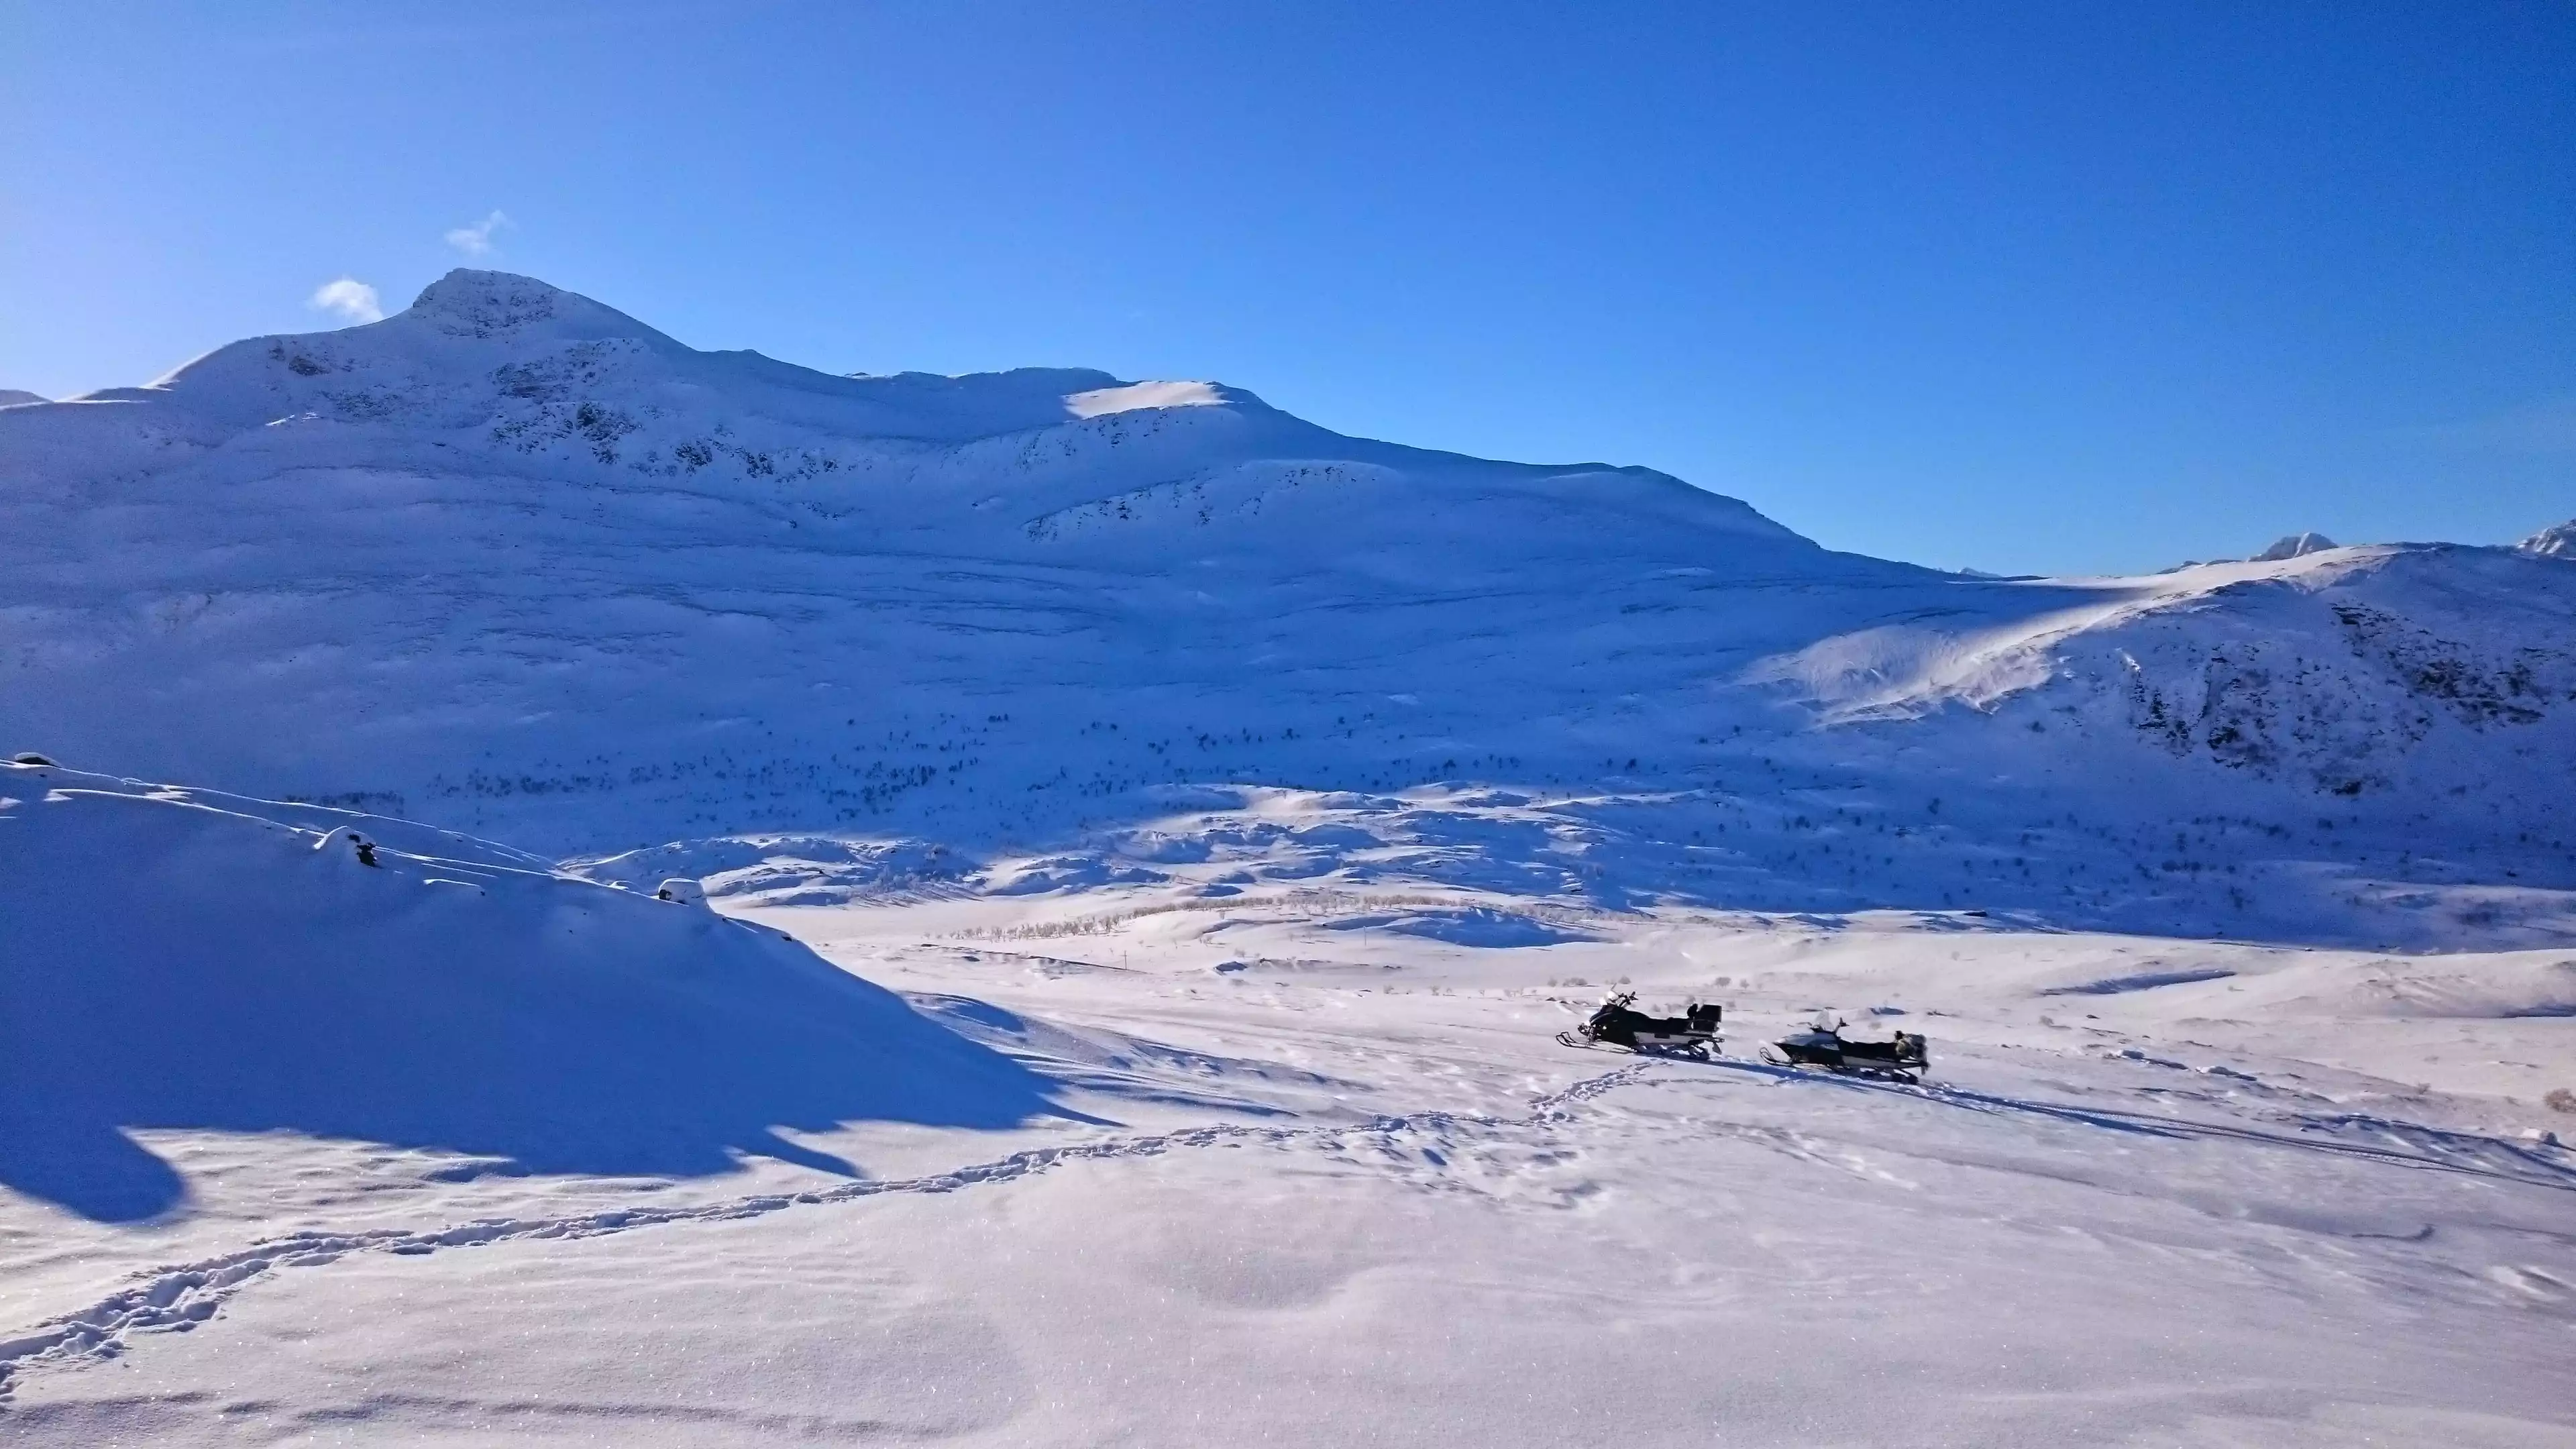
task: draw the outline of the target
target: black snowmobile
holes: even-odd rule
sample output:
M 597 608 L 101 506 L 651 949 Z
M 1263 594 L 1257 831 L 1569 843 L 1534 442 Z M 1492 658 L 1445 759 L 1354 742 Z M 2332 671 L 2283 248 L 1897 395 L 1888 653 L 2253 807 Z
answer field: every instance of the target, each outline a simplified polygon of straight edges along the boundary
M 1573 1048 L 1606 1045 L 1620 1047 L 1643 1054 L 1668 1054 L 1706 1057 L 1716 1054 L 1722 1008 L 1715 1004 L 1691 1003 L 1681 1017 L 1658 1017 L 1634 1010 L 1635 991 L 1624 991 L 1608 996 L 1588 1019 L 1572 1032 L 1558 1032 L 1557 1040 Z
M 1840 1019 L 1829 1022 L 1821 1021 L 1764 1049 L 1763 1059 L 1774 1066 L 1811 1066 L 1844 1073 L 1885 1077 L 1907 1083 L 1917 1082 L 1928 1070 L 1928 1049 L 1925 1037 L 1898 1030 L 1890 1042 L 1855 1041 L 1844 1038 Z

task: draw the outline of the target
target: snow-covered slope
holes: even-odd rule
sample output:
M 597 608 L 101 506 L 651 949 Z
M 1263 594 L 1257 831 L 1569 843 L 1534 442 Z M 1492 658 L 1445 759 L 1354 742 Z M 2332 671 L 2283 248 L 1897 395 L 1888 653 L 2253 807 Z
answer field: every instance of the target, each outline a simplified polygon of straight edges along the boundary
M 2305 931 L 2404 939 L 2556 938 L 2576 887 L 2576 567 L 2536 549 L 2327 548 L 2140 579 L 1992 580 L 1821 550 L 1743 505 L 1639 468 L 1502 464 L 1337 436 L 1226 386 L 1042 369 L 963 377 L 830 377 L 750 354 L 698 353 L 611 309 L 519 276 L 457 271 L 381 324 L 227 346 L 149 386 L 0 412 L 0 739 L 75 762 L 448 821 L 551 851 L 600 853 L 765 832 L 813 842 L 783 859 L 931 861 L 966 888 L 1051 889 L 1156 869 L 1134 839 L 1234 829 L 1245 788 L 1351 792 L 1379 817 L 1498 788 L 1531 814 L 1477 849 L 1543 871 L 1605 810 L 1643 847 L 1583 888 L 1625 899 L 1837 908 L 1985 903 L 2151 928 Z M 2407 898 L 2441 907 L 2409 927 L 2335 919 L 2353 901 Z M 2247 889 L 2243 871 L 2332 867 L 2285 896 Z
M 0 764 L 0 1188 L 110 1221 L 148 1218 L 183 1206 L 182 1172 L 129 1135 L 135 1129 L 278 1133 L 367 1141 L 435 1155 L 449 1180 L 493 1173 L 685 1176 L 733 1172 L 738 1153 L 848 1173 L 847 1164 L 778 1135 L 862 1118 L 999 1129 L 1046 1110 L 1031 1078 L 769 929 L 556 875 L 516 851 L 398 821 L 119 780 L 52 767 Z

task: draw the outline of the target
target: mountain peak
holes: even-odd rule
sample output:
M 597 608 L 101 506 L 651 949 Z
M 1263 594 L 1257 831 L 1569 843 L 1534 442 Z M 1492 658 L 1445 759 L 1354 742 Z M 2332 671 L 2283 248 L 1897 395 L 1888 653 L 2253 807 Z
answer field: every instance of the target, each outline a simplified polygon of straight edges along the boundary
M 628 337 L 667 341 L 663 334 L 612 308 L 532 277 L 502 272 L 458 268 L 426 287 L 403 316 L 455 337 L 488 338 L 541 334 L 561 338 Z
M 2518 551 L 2532 556 L 2576 559 L 2576 518 L 2539 531 L 2515 546 Z
M 2253 556 L 2252 562 L 2275 562 L 2289 560 L 2339 547 L 2334 541 L 2322 534 L 2314 532 L 2304 532 L 2296 535 L 2285 536 L 2260 553 Z

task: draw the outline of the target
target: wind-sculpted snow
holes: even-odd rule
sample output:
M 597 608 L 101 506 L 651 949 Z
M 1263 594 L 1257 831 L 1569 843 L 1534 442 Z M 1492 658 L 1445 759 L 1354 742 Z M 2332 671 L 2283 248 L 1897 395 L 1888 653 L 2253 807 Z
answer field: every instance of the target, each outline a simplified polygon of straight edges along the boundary
M 259 794 L 432 818 L 586 859 L 737 837 L 828 842 L 694 873 L 755 872 L 726 886 L 818 902 L 874 891 L 1061 890 L 1149 880 L 1163 867 L 1113 844 L 1146 827 L 1188 846 L 1196 826 L 1168 822 L 1173 788 L 1278 789 L 1390 799 L 1490 790 L 1554 803 L 1454 852 L 1405 851 L 1406 870 L 1555 883 L 1593 800 L 1610 803 L 1640 847 L 1574 872 L 1587 898 L 1831 907 L 1959 904 L 2000 877 L 2013 904 L 2063 921 L 2391 939 L 2522 940 L 2562 929 L 2576 865 L 2576 574 L 2542 537 L 2520 549 L 2330 547 L 2137 579 L 1991 580 L 1828 552 L 1731 500 L 1640 468 L 1511 465 L 1338 436 L 1226 386 L 1046 368 L 964 377 L 831 377 L 747 353 L 700 353 L 602 305 L 523 277 L 457 271 L 380 324 L 228 345 L 150 385 L 0 413 L 0 744 L 122 773 L 223 781 Z M 2246 878 L 2314 869 L 2354 878 L 2273 910 Z M 2421 896 L 2440 908 L 2394 933 L 2333 906 Z M 1859 816 L 1902 849 L 1823 848 L 1806 834 Z M 1389 867 L 1308 849 L 1323 872 Z
M 274 1131 L 435 1149 L 473 1159 L 451 1172 L 722 1175 L 753 1154 L 849 1175 L 858 1169 L 779 1134 L 865 1119 L 996 1129 L 1053 1112 L 1035 1079 L 770 930 L 530 868 L 503 850 L 378 817 L 325 813 L 26 765 L 0 766 L 0 1175 L 0 1185 L 101 1221 L 141 1221 L 186 1205 L 182 1173 L 133 1138 L 132 1128 Z

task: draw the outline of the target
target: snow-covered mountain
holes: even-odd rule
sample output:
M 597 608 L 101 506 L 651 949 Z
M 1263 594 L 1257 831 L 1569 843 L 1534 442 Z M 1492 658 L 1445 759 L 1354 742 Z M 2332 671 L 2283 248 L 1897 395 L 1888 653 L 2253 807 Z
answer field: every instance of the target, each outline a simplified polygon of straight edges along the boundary
M 1574 1443 L 1622 1443 L 2541 1444 L 2565 1435 L 2576 1008 L 2576 569 L 2561 529 L 2513 549 L 2323 543 L 2142 578 L 1991 579 L 1830 552 L 1719 496 L 1641 469 L 1501 464 L 1336 436 L 1224 385 L 1063 371 L 847 378 L 685 347 L 609 309 L 522 278 L 460 271 L 382 324 L 229 346 L 148 387 L 0 409 L 0 747 L 0 904 L 0 1437 L 15 1446 L 275 1440 L 1044 1443 Z M 1637 1058 L 1564 1039 L 1607 988 L 1723 1006 L 1713 1059 Z M 1822 1011 L 1931 1038 L 1926 1081 L 1833 1077 L 1758 1058 Z M 716 906 L 655 898 L 665 877 L 702 880 Z
M 1229 859 L 1277 789 L 1348 818 L 1345 848 L 1245 869 L 1526 871 L 1590 898 L 1815 907 L 1997 904 L 2157 929 L 2305 929 L 2373 900 L 2439 904 L 2440 921 L 2398 935 L 2568 930 L 2576 750 L 2576 570 L 2543 548 L 2325 547 L 2135 579 L 1990 580 L 1827 551 L 1734 501 L 1641 468 L 1504 464 L 1338 436 L 1226 386 L 1040 368 L 969 377 L 824 375 L 747 353 L 699 353 L 612 309 L 523 277 L 459 270 L 380 324 L 226 346 L 149 386 L 0 412 L 0 738 L 79 764 L 431 818 L 563 853 L 770 833 L 808 841 L 788 860 L 932 859 L 950 880 L 1030 889 L 1163 872 L 1173 851 Z M 874 868 L 805 872 L 854 890 L 886 883 Z
M 2291 559 L 2337 547 L 2331 539 L 2312 531 L 2283 537 L 2252 558 L 2257 562 L 2273 562 Z
M 2518 551 L 2536 556 L 2560 558 L 2576 557 L 2576 520 L 2571 520 L 2539 531 L 2516 546 Z

